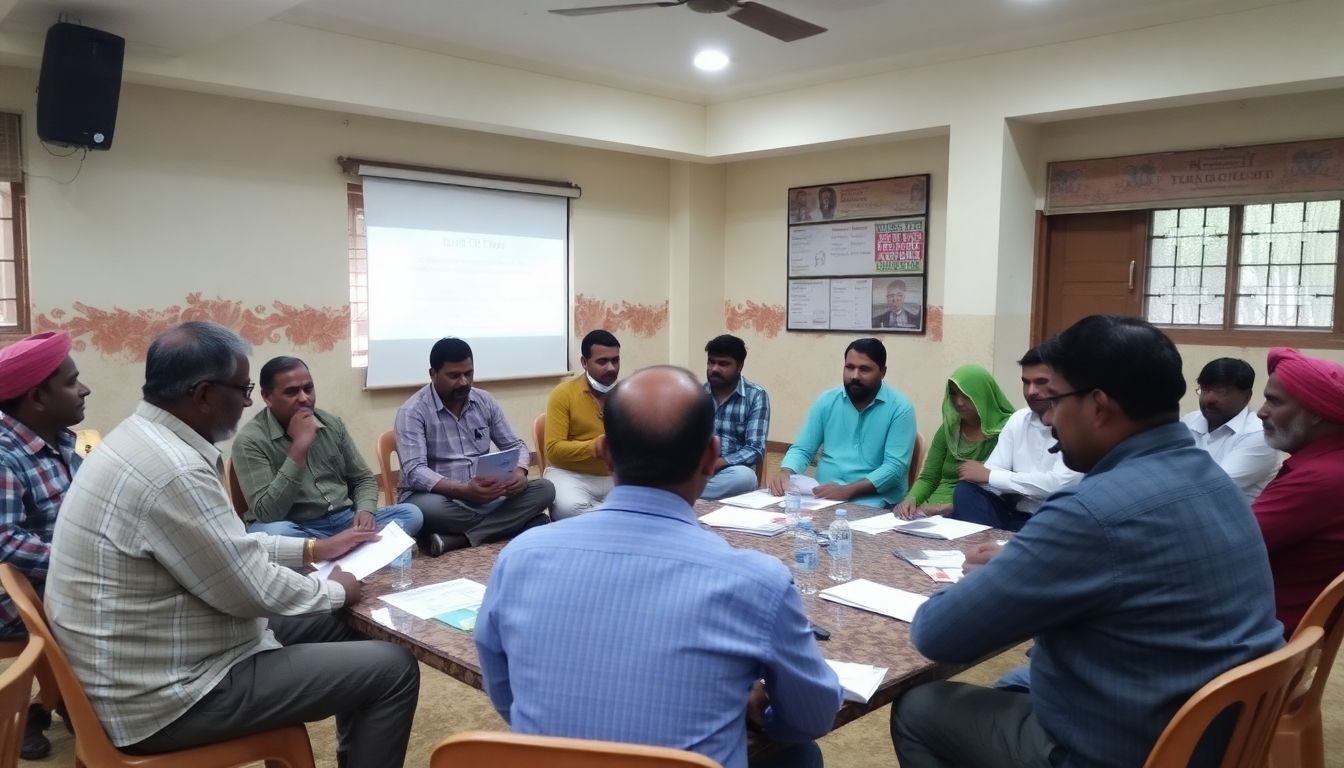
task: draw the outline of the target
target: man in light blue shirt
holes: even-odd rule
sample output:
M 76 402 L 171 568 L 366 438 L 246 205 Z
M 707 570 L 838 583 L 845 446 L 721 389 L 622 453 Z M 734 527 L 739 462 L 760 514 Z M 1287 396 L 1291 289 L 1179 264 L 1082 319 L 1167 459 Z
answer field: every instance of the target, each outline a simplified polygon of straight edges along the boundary
M 801 743 L 769 763 L 820 766 L 820 750 L 810 742 L 829 731 L 843 699 L 838 680 L 821 655 L 786 567 L 777 559 L 755 551 L 734 549 L 716 534 L 699 526 L 691 504 L 699 497 L 720 455 L 714 428 L 714 403 L 688 371 L 669 367 L 643 369 L 614 388 L 604 406 L 605 434 L 597 439 L 596 450 L 613 472 L 615 487 L 596 511 L 523 533 L 505 548 L 495 563 L 474 634 L 486 689 L 494 706 L 516 732 L 667 746 L 702 753 L 728 768 L 747 767 L 746 726 L 750 720 L 776 741 Z
M 907 492 L 907 476 L 916 434 L 916 418 L 909 399 L 883 382 L 886 371 L 886 349 L 876 338 L 861 338 L 851 342 L 844 353 L 843 386 L 826 391 L 813 403 L 798 437 L 781 462 L 781 471 L 770 480 L 770 490 L 777 495 L 784 493 L 790 475 L 804 472 L 820 448 L 814 496 L 876 507 L 890 506 L 900 501 Z

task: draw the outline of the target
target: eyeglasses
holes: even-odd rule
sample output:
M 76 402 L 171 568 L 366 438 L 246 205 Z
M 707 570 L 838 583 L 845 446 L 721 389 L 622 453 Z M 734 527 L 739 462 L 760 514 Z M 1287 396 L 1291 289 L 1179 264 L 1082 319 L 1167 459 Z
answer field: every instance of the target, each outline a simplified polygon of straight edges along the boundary
M 242 393 L 245 399 L 250 399 L 255 386 L 254 382 L 249 382 L 245 385 L 234 384 L 229 382 L 214 380 L 204 380 L 199 383 L 211 384 L 236 390 Z
M 1210 394 L 1221 397 L 1230 395 L 1237 391 L 1234 387 L 1218 385 L 1220 386 L 1201 387 L 1197 387 L 1195 391 L 1197 395 Z
M 1034 399 L 1038 402 L 1046 402 L 1047 408 L 1051 409 L 1055 408 L 1058 402 L 1065 398 L 1079 396 L 1079 397 L 1089 395 L 1093 390 L 1077 390 L 1050 396 L 1043 396 Z

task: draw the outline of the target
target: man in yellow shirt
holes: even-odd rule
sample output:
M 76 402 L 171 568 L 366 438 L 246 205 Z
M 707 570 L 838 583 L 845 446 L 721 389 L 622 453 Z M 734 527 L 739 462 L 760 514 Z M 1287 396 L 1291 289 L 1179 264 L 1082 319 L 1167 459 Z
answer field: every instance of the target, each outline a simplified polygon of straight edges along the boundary
M 603 407 L 606 395 L 617 382 L 620 364 L 620 344 L 614 335 L 604 329 L 588 332 L 581 342 L 581 364 L 584 373 L 557 386 L 548 398 L 544 436 L 544 448 L 547 465 L 543 477 L 555 486 L 555 499 L 551 509 L 553 519 L 559 520 L 589 511 L 601 504 L 613 487 L 608 468 L 595 451 L 596 439 L 604 434 Z

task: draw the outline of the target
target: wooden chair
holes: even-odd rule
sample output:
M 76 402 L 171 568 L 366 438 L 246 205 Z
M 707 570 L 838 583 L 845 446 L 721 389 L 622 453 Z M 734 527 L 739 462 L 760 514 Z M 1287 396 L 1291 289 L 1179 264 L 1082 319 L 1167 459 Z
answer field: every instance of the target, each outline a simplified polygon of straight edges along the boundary
M 301 725 L 288 726 L 219 743 L 168 753 L 140 756 L 123 753 L 110 742 L 66 656 L 53 637 L 42 606 L 32 586 L 24 576 L 7 564 L 0 564 L 0 583 L 13 601 L 31 637 L 44 641 L 44 656 L 54 675 L 75 731 L 75 768 L 94 766 L 101 768 L 176 768 L 181 765 L 196 768 L 228 768 L 263 761 L 267 768 L 315 768 L 314 760 L 306 729 Z
M 225 466 L 226 481 L 231 501 L 239 518 L 245 521 L 247 512 L 249 508 L 248 503 L 239 483 L 232 461 L 226 461 Z
M 0 768 L 17 768 L 29 709 L 29 701 L 33 679 L 40 664 L 46 643 L 39 637 L 34 637 L 23 643 L 25 649 L 18 655 L 18 659 L 0 674 Z
M 1325 635 L 1318 654 L 1309 660 L 1301 683 L 1290 698 L 1279 721 L 1271 753 L 1271 764 L 1277 768 L 1325 768 L 1321 709 L 1322 696 L 1344 634 L 1344 573 L 1340 574 L 1313 602 L 1294 633 L 1294 638 L 1308 627 L 1320 627 Z
M 429 768 L 464 768 L 489 765 L 493 768 L 531 768 L 536 765 L 551 768 L 720 768 L 719 763 L 702 755 L 677 749 L 625 743 L 496 732 L 472 731 L 451 736 L 440 743 L 431 755 Z
M 757 481 L 757 488 L 765 488 L 765 461 L 764 457 L 759 461 L 757 462 L 754 468 Z
M 1197 691 L 1175 715 L 1158 739 L 1145 764 L 1145 768 L 1186 768 L 1195 749 L 1211 723 L 1228 708 L 1238 705 L 1236 720 L 1220 768 L 1260 768 L 1267 763 L 1277 724 L 1289 695 L 1300 681 L 1309 660 L 1320 648 L 1325 634 L 1320 627 L 1309 627 L 1296 634 L 1285 647 L 1223 673 Z
M 101 441 L 101 436 L 99 430 L 89 429 L 76 431 L 76 453 L 83 457 L 87 457 L 92 451 Z
M 533 435 L 537 453 L 537 459 L 540 472 L 544 473 L 546 466 L 545 443 L 544 444 L 545 422 L 546 415 L 544 412 L 537 416 L 533 423 Z
M 392 456 L 397 450 L 395 432 L 389 429 L 379 436 L 376 443 L 375 453 L 377 457 L 379 469 L 379 482 L 386 505 L 396 504 L 396 486 L 398 478 L 394 473 L 391 462 Z
M 922 436 L 917 432 L 915 438 L 912 454 L 909 463 L 907 479 L 907 489 L 912 488 L 919 476 L 924 458 L 924 442 Z

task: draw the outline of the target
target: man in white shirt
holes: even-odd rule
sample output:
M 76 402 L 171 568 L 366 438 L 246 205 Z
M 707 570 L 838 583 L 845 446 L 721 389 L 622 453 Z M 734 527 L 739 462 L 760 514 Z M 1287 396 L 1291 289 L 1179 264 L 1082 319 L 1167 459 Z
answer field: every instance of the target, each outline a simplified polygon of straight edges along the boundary
M 1250 501 L 1254 501 L 1277 472 L 1281 459 L 1280 453 L 1268 445 L 1264 439 L 1262 422 L 1248 406 L 1252 397 L 1255 374 L 1253 368 L 1245 361 L 1233 358 L 1218 358 L 1206 364 L 1197 379 L 1200 410 L 1185 415 L 1181 420 L 1191 431 L 1197 446 L 1208 452 Z
M 996 447 L 985 462 L 963 461 L 958 467 L 960 482 L 954 492 L 952 518 L 974 522 L 1012 531 L 1019 530 L 1050 495 L 1077 484 L 1082 475 L 1067 468 L 1060 453 L 1050 451 L 1056 444 L 1051 428 L 1042 421 L 1041 416 L 1050 403 L 1043 399 L 1046 385 L 1050 382 L 1051 372 L 1036 350 L 1032 348 L 1021 358 L 1023 393 L 1029 407 L 1014 412 L 1000 433 Z

